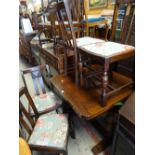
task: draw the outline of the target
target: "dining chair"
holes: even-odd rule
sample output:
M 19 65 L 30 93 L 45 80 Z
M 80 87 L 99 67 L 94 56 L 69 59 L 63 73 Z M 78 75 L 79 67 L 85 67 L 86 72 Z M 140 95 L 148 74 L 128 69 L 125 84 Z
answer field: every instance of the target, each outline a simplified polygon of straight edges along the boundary
M 116 42 L 130 45 L 135 46 L 135 0 L 125 0 L 127 1 L 116 0 L 116 2 L 114 10 L 112 25 L 111 29 L 110 40 Z M 118 71 L 133 78 L 134 80 L 135 74 L 134 66 L 135 61 L 134 57 L 133 57 L 122 61 L 115 64 L 114 64 L 113 68 Z
M 39 114 L 39 115 L 47 113 L 54 110 L 58 110 L 56 109 L 61 106 L 62 101 L 52 92 L 51 91 L 47 92 L 46 93 L 45 85 L 43 81 L 43 73 L 48 80 L 49 80 L 50 76 L 49 66 L 45 64 L 41 64 L 43 65 L 36 66 L 34 67 L 21 70 L 23 81 L 26 87 L 29 88 L 29 84 L 30 84 L 26 77 L 27 74 L 31 75 L 35 92 L 35 94 L 32 98 L 33 101 L 36 107 Z M 36 114 L 35 113 L 34 114 L 31 108 L 30 111 L 30 112 L 32 116 Z
M 134 41 L 135 41 L 133 37 L 134 37 L 135 23 L 135 0 L 125 0 L 127 1 L 116 0 L 116 4 L 115 5 L 113 18 L 112 25 L 111 38 L 110 40 L 123 43 L 126 44 L 134 45 Z
M 64 2 L 60 2 L 53 4 L 55 5 L 49 5 L 48 7 L 48 11 L 51 16 L 56 16 L 56 19 L 59 25 L 60 33 L 60 37 L 61 39 L 57 41 L 57 44 L 63 45 L 64 49 L 64 69 L 65 75 L 69 74 L 75 71 L 75 67 L 77 72 L 76 63 L 78 61 L 68 63 L 69 59 L 69 56 L 74 56 L 76 60 L 77 57 L 74 51 L 77 51 L 76 46 L 73 45 L 76 44 L 76 37 L 72 20 L 71 13 L 69 17 L 67 13 L 70 9 L 67 0 L 62 1 Z M 71 30 L 72 28 L 72 32 Z
M 68 4 L 71 15 L 71 17 L 73 21 L 76 21 L 81 24 L 80 25 L 79 27 L 74 27 L 75 35 L 76 33 L 76 38 L 78 38 L 85 35 L 84 33 L 85 29 L 85 23 L 83 22 L 85 13 L 84 6 L 84 1 L 82 0 L 68 0 Z
M 50 113 L 39 116 L 39 112 L 38 112 L 36 107 L 27 91 L 26 87 L 22 87 L 20 90 L 19 95 L 20 98 L 19 103 L 19 127 L 22 138 L 26 140 L 32 151 L 34 150 L 43 152 L 58 153 L 56 154 L 62 153 L 63 155 L 67 155 L 67 150 L 68 134 L 69 128 L 68 123 L 68 119 L 66 114 L 60 114 Z M 36 114 L 37 117 L 33 118 L 32 118 L 27 109 L 25 103 L 20 97 L 27 96 L 28 103 L 31 108 Z

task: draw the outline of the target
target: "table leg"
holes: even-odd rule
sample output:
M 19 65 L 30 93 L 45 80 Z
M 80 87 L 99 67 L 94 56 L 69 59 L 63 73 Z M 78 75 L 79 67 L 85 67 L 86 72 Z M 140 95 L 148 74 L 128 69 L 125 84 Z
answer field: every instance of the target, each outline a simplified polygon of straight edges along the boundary
M 67 70 L 68 66 L 67 57 L 68 49 L 66 48 L 64 48 L 64 74 L 67 75 Z
M 107 95 L 106 97 L 107 93 L 106 95 L 106 90 L 108 83 L 108 76 L 109 62 L 108 60 L 105 60 L 104 65 L 104 69 L 102 79 L 102 94 L 101 98 L 102 106 L 104 106 L 105 105 L 107 100 Z
M 79 54 L 79 72 L 80 76 L 79 74 L 80 78 L 80 87 L 83 87 L 83 73 L 82 75 L 83 69 L 82 56 L 83 55 Z

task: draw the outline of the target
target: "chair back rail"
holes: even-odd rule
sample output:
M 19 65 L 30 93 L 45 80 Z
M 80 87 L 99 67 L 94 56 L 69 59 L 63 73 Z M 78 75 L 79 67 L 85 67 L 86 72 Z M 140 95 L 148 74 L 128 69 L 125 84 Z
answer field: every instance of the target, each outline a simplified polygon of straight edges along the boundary
M 28 92 L 27 88 L 26 87 L 22 87 L 20 90 L 19 95 L 19 97 L 23 97 L 21 96 L 25 95 L 28 101 L 29 105 L 29 107 L 31 107 L 35 114 L 36 118 L 40 115 L 39 114 L 35 105 L 29 93 Z
M 33 136 L 33 132 L 37 121 L 39 118 L 38 113 L 34 104 L 34 103 L 27 90 L 26 87 L 22 87 L 19 92 L 19 135 L 22 137 L 27 141 L 29 141 L 30 137 Z M 37 144 L 33 143 L 35 144 L 29 144 L 31 149 L 34 150 L 45 151 L 45 152 L 49 151 L 55 153 L 63 153 L 65 155 L 67 154 L 66 147 L 65 150 L 60 147 L 50 146 L 42 144 Z M 26 101 L 20 98 L 24 95 L 25 95 L 28 101 L 28 106 L 29 105 L 31 107 L 35 114 L 35 119 L 33 118 L 26 107 L 25 103 L 27 103 Z M 68 137 L 68 129 L 66 133 Z M 65 142 L 67 143 L 67 139 Z M 67 146 L 66 143 L 65 146 Z M 46 128 L 46 123 L 45 126 Z M 50 118 L 50 115 L 49 116 Z M 52 119 L 51 120 L 52 122 Z
M 84 1 L 82 0 L 68 0 L 68 4 L 71 11 L 72 19 L 73 20 L 81 22 L 83 18 L 84 12 Z
M 46 69 L 48 77 L 50 78 L 50 73 L 49 66 L 44 64 L 42 64 L 42 65 L 26 69 L 22 70 L 21 73 L 22 71 L 22 76 L 25 86 L 27 86 L 26 82 L 25 75 L 26 74 L 30 73 L 32 78 L 34 87 L 35 89 L 36 95 L 37 95 L 41 94 L 39 92 L 38 80 L 39 82 L 41 87 L 42 93 L 44 93 L 45 95 L 46 91 L 42 76 L 42 71 Z
M 35 123 L 35 121 L 38 117 L 38 115 L 39 117 L 38 112 L 34 104 L 32 99 L 29 94 L 26 88 L 27 87 L 22 87 L 19 92 L 19 121 L 20 127 L 25 129 L 27 131 L 28 135 L 27 139 L 28 137 L 29 139 L 30 134 L 31 135 L 33 127 L 34 127 Z M 26 111 L 26 109 L 23 102 L 21 101 L 21 97 L 24 96 L 24 94 L 28 102 L 28 107 L 31 108 L 32 108 L 32 109 L 36 115 L 35 116 L 35 120 L 31 119 L 33 118 L 31 117 L 28 109 Z M 24 136 L 22 134 L 21 130 L 20 133 L 20 135 L 22 135 L 23 138 Z
M 120 42 L 124 44 L 130 44 L 131 39 L 130 38 L 132 37 L 134 29 L 135 23 L 135 0 L 116 0 L 116 2 L 114 12 L 112 26 L 111 36 L 111 40 L 114 41 Z M 123 19 L 121 19 L 122 23 L 120 26 L 121 26 L 120 31 L 120 35 L 116 37 L 117 27 L 118 21 L 120 21 L 120 19 L 118 19 L 120 10 L 122 9 L 120 8 L 124 8 L 125 13 L 124 11 Z

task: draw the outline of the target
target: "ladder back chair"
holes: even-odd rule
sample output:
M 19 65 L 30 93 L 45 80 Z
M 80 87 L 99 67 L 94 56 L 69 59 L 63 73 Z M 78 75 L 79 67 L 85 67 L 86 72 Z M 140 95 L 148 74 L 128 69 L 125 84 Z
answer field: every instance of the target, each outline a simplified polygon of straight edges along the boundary
M 120 42 L 126 44 L 134 45 L 134 41 L 135 41 L 133 37 L 134 37 L 135 29 L 135 0 L 116 0 L 116 2 L 114 12 L 112 25 L 111 40 L 113 41 Z M 124 17 L 119 18 L 120 14 L 121 11 L 125 12 L 121 15 Z
M 76 36 L 78 38 L 82 36 L 84 36 L 84 32 L 85 26 L 86 24 L 82 21 L 84 21 L 85 10 L 84 9 L 84 1 L 82 0 L 68 0 L 68 4 L 70 11 L 72 20 L 74 21 L 78 21 L 80 24 L 79 29 L 78 27 L 74 27 L 75 34 L 76 33 L 77 33 Z M 76 30 L 79 31 L 79 32 L 76 32 Z
M 22 101 L 23 100 L 19 100 L 19 127 L 21 135 L 27 142 L 29 145 L 31 150 L 35 150 L 56 153 L 62 153 L 65 155 L 67 155 L 67 151 L 68 131 L 69 129 L 67 115 L 65 114 L 56 114 L 52 113 L 46 114 L 39 116 L 38 115 L 38 113 L 33 101 L 28 93 L 27 89 L 24 87 L 20 89 L 19 95 L 20 99 L 25 94 L 28 100 L 28 103 L 34 111 L 34 113 L 37 112 L 35 116 L 37 116 L 33 120 L 28 111 L 28 110 Z M 22 133 L 26 133 L 25 135 Z
M 21 69 L 23 81 L 25 85 L 27 88 L 28 89 L 29 84 L 27 79 L 26 78 L 26 74 L 30 74 L 32 78 L 33 84 L 35 90 L 35 94 L 32 99 L 33 99 L 35 105 L 39 113 L 39 114 L 43 114 L 54 110 L 57 110 L 58 106 L 59 108 L 62 102 L 57 96 L 50 91 L 48 92 L 46 92 L 45 85 L 43 79 L 43 71 L 44 73 L 48 79 L 50 78 L 50 74 L 49 67 L 48 65 L 42 64 L 43 65 L 32 67 L 33 68 L 29 68 L 22 70 Z M 33 115 L 33 110 L 31 114 Z
M 135 46 L 135 0 L 116 0 L 116 4 L 115 5 L 113 18 L 111 31 L 111 35 L 110 40 L 121 43 L 130 45 Z M 134 57 L 132 57 L 117 63 L 115 64 L 114 65 L 114 69 L 120 72 L 133 78 L 134 80 L 135 74 L 134 68 L 135 62 Z
M 65 75 L 69 74 L 70 73 L 75 72 L 75 80 L 77 84 L 78 82 L 78 76 L 77 59 L 77 53 L 76 38 L 74 28 L 72 21 L 72 19 L 69 7 L 68 2 L 67 0 L 62 1 L 64 2 L 59 2 L 54 5 L 48 7 L 50 13 L 55 14 L 59 25 L 60 31 L 62 33 L 60 33 L 62 40 L 56 43 L 63 45 L 65 50 L 64 53 L 64 61 Z M 75 57 L 75 61 L 69 66 L 68 65 L 68 57 L 69 55 L 73 55 Z M 67 25 L 66 23 L 67 21 Z

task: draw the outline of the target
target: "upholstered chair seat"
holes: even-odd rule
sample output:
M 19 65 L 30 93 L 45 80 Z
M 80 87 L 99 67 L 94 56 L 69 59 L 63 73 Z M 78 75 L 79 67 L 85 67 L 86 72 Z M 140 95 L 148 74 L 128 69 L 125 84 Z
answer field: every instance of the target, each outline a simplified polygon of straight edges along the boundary
M 33 132 L 30 137 L 28 143 L 31 147 L 40 146 L 48 147 L 52 148 L 56 148 L 60 150 L 66 150 L 67 139 L 68 131 L 68 124 L 67 115 L 63 114 L 46 114 L 41 116 L 40 116 L 37 121 L 33 130 Z
M 61 105 L 62 101 L 59 99 L 57 97 L 54 93 L 50 92 L 48 92 L 44 94 L 41 94 L 37 96 L 32 97 L 32 99 L 39 113 L 45 113 L 56 109 Z M 31 114 L 33 114 L 33 111 L 31 111 Z

